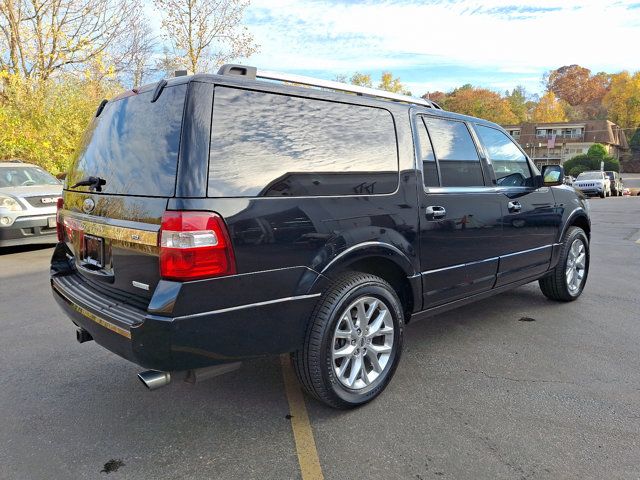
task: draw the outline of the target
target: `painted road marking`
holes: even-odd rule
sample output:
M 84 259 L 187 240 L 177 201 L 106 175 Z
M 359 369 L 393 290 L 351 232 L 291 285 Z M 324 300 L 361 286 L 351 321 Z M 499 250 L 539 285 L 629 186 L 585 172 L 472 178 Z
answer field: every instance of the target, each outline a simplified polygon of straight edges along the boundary
M 322 480 L 324 479 L 313 434 L 306 407 L 303 395 L 292 367 L 289 355 L 285 354 L 280 356 L 282 368 L 285 388 L 290 410 L 291 422 L 301 474 L 303 480 Z

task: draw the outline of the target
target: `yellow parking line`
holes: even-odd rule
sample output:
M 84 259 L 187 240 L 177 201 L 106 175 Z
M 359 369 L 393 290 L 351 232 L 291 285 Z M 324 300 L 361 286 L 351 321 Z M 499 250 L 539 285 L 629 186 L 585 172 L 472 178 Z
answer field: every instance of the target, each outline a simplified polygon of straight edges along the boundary
M 282 368 L 285 388 L 290 410 L 291 422 L 301 474 L 303 480 L 324 480 L 312 429 L 305 404 L 304 398 L 292 367 L 289 355 L 284 354 L 280 356 Z

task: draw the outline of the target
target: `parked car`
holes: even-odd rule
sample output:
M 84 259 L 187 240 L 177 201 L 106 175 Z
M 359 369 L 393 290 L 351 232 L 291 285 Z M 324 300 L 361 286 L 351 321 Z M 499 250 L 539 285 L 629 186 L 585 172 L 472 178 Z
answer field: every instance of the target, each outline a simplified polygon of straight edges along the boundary
M 611 195 L 611 183 L 609 178 L 604 171 L 586 171 L 579 174 L 574 183 L 573 186 L 578 189 L 586 195 L 599 195 L 602 199 Z
M 604 171 L 610 181 L 610 185 L 611 193 L 613 196 L 622 196 L 624 188 L 621 177 L 619 173 L 614 171 Z
M 589 270 L 590 206 L 583 195 L 565 184 L 562 166 L 546 166 L 541 173 L 502 127 L 485 120 L 444 111 L 430 101 L 345 84 L 226 65 L 217 75 L 203 74 L 174 78 L 122 94 L 100 107 L 68 176 L 59 215 L 60 242 L 53 254 L 51 284 L 56 301 L 77 326 L 78 341 L 92 340 L 149 370 L 139 375 L 145 385 L 154 389 L 186 374 L 190 380 L 218 373 L 245 358 L 290 352 L 299 379 L 306 392 L 336 408 L 356 407 L 373 399 L 387 386 L 400 360 L 406 325 L 536 280 L 545 296 L 558 301 L 573 301 L 581 295 Z
M 53 244 L 57 242 L 56 233 L 56 203 L 62 194 L 62 185 L 56 178 L 38 166 L 15 160 L 0 163 L 0 247 L 22 244 L 49 243 Z

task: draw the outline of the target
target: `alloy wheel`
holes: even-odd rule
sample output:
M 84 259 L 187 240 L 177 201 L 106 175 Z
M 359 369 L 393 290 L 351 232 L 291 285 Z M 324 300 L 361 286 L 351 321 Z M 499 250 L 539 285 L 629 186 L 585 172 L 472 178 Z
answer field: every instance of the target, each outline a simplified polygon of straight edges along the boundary
M 583 241 L 579 237 L 573 241 L 569 250 L 567 260 L 565 272 L 566 281 L 569 292 L 573 295 L 578 293 L 582 283 L 586 270 L 586 249 Z
M 349 389 L 358 390 L 365 388 L 377 379 L 384 371 L 391 358 L 393 352 L 394 326 L 390 309 L 381 299 L 369 296 L 359 298 L 343 311 L 336 325 L 331 348 L 332 365 L 335 374 L 340 383 Z

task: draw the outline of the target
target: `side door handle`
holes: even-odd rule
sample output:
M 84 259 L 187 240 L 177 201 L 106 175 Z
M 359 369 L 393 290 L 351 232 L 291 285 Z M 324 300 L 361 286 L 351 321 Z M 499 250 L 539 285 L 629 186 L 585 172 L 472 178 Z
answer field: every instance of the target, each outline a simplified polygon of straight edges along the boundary
M 426 215 L 428 220 L 440 219 L 445 217 L 446 215 L 446 211 L 444 207 L 440 206 L 428 206 L 425 210 Z
M 522 205 L 517 201 L 509 201 L 508 204 L 508 209 L 510 213 L 518 212 L 522 209 Z

